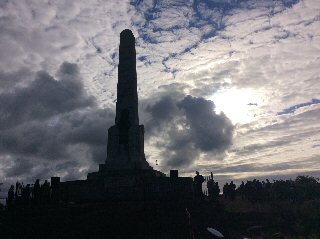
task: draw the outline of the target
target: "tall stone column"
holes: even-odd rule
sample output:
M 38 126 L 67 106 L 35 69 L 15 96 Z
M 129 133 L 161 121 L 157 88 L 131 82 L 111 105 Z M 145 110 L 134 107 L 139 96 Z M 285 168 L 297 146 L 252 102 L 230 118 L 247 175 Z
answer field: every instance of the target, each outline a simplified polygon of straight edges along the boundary
M 115 122 L 117 126 L 120 123 L 122 115 L 124 111 L 128 113 L 129 117 L 129 121 L 131 125 L 139 125 L 138 110 L 138 104 L 137 83 L 136 62 L 135 39 L 134 35 L 130 30 L 126 29 L 127 30 L 122 31 L 120 35 L 119 57 L 118 74 L 117 96 L 116 111 L 116 117 Z
M 140 169 L 152 169 L 146 161 L 144 151 L 144 125 L 139 125 L 138 108 L 137 79 L 136 66 L 136 62 L 135 39 L 133 33 L 127 29 L 121 32 L 120 37 L 119 57 L 118 76 L 117 95 L 116 112 L 115 125 L 109 128 L 108 133 L 108 140 L 106 166 L 106 170 L 117 170 Z

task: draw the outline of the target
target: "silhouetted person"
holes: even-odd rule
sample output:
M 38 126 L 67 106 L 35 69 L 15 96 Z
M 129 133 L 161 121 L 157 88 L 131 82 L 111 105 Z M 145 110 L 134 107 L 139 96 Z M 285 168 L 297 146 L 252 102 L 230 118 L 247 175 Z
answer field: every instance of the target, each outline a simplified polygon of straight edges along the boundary
M 202 190 L 202 184 L 204 181 L 204 177 L 202 175 L 201 176 L 197 170 L 196 172 L 196 176 L 194 178 L 194 188 L 195 198 L 198 199 L 203 199 L 204 197 Z
M 41 187 L 41 192 L 43 201 L 47 203 L 50 201 L 50 184 L 46 179 L 44 183 Z
M 17 199 L 20 195 L 20 191 L 21 185 L 17 180 L 15 190 L 15 199 Z
M 243 181 L 242 181 L 240 185 L 237 190 L 238 190 L 238 191 L 241 196 L 242 201 L 245 197 L 244 190 L 245 192 L 245 185 Z
M 228 191 L 231 200 L 234 200 L 236 196 L 236 189 L 235 191 L 236 187 L 236 186 L 233 182 L 232 180 L 229 186 L 229 191 L 228 189 L 229 193 Z
M 23 203 L 25 204 L 29 203 L 31 191 L 30 184 L 27 184 L 26 186 L 22 188 L 21 196 L 22 196 Z
M 50 198 L 51 202 L 58 203 L 58 202 L 60 198 L 60 178 L 58 177 L 51 177 L 51 196 Z
M 214 200 L 218 200 L 219 199 L 220 189 L 217 181 L 216 183 L 215 181 L 213 191 Z
M 265 188 L 266 195 L 265 196 L 266 201 L 270 201 L 272 198 L 272 185 L 268 179 L 266 179 Z
M 255 190 L 257 191 L 255 191 L 256 195 L 256 201 L 261 201 L 263 198 L 263 190 L 262 183 L 258 180 L 256 180 Z
M 252 181 L 247 181 L 247 183 L 245 185 L 245 195 L 248 201 L 249 200 L 251 202 L 255 202 L 256 200 L 256 194 L 255 183 L 255 179 Z
M 23 183 L 21 183 L 17 181 L 16 183 L 15 194 L 14 199 L 15 197 L 15 204 L 17 204 L 21 203 L 22 199 L 22 195 Z
M 34 199 L 36 203 L 40 202 L 41 194 L 40 181 L 41 180 L 37 179 L 34 185 L 33 191 Z
M 213 179 L 213 175 L 211 172 L 211 175 L 209 179 L 208 178 L 207 183 L 208 195 L 210 200 L 214 200 L 214 191 L 215 183 Z
M 228 199 L 229 197 L 229 185 L 227 182 L 223 187 L 223 195 L 225 199 Z
M 7 203 L 8 206 L 11 206 L 13 204 L 15 195 L 14 189 L 14 185 L 11 185 L 11 186 L 8 192 Z

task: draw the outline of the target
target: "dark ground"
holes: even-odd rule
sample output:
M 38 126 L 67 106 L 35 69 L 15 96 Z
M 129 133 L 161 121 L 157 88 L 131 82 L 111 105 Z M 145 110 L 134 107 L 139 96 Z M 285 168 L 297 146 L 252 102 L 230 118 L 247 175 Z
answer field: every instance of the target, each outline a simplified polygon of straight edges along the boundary
M 74 204 L 46 205 L 32 206 L 18 206 L 8 211 L 1 211 L 0 232 L 0 238 L 6 239 L 17 238 L 134 238 L 164 238 L 190 238 L 190 228 L 192 230 L 196 238 L 205 238 L 205 227 L 212 227 L 222 232 L 226 238 L 243 238 L 250 226 L 261 226 L 264 238 L 272 238 L 273 234 L 280 231 L 288 238 L 320 238 L 320 201 L 316 200 L 300 203 L 281 202 L 275 203 L 263 203 L 255 204 L 240 200 L 228 201 L 221 199 L 219 203 L 206 201 L 198 202 L 117 202 L 85 204 L 78 205 Z M 186 207 L 191 215 L 191 228 L 187 216 Z

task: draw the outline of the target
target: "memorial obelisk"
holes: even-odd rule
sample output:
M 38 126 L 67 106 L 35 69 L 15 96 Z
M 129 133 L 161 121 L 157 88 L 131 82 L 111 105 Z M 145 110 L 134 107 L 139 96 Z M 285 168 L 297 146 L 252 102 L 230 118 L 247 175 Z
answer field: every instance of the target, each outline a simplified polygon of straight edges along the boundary
M 80 202 L 112 200 L 129 200 L 168 199 L 172 194 L 176 200 L 177 197 L 190 199 L 193 194 L 193 182 L 192 178 L 188 178 L 178 177 L 178 172 L 176 169 L 169 178 L 163 173 L 152 168 L 146 160 L 144 152 L 144 126 L 139 124 L 137 82 L 136 62 L 135 39 L 133 33 L 127 29 L 120 33 L 118 78 L 116 111 L 115 124 L 108 129 L 108 133 L 107 156 L 105 164 L 99 164 L 99 171 L 88 173 L 87 180 L 80 180 L 63 182 L 58 185 L 61 195 L 62 200 Z
M 145 158 L 144 149 L 144 125 L 139 125 L 138 106 L 137 79 L 136 64 L 135 38 L 133 34 L 130 30 L 126 29 L 120 33 L 119 60 L 118 73 L 117 96 L 115 125 L 109 128 L 108 133 L 107 155 L 105 167 L 106 170 L 128 170 L 153 169 L 149 165 Z

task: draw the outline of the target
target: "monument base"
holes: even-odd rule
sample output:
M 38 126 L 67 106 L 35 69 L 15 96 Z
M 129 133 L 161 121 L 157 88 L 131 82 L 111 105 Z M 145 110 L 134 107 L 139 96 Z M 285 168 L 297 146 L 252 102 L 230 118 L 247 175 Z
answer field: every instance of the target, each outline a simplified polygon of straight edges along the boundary
M 116 167 L 111 167 L 108 165 L 104 164 L 100 164 L 99 167 L 99 171 L 97 172 L 88 173 L 87 178 L 87 180 L 91 180 L 104 179 L 110 177 L 159 177 L 163 177 L 167 176 L 163 173 L 159 171 L 153 169 L 149 165 L 149 169 L 143 169 L 132 167 L 128 167 L 124 169 L 120 169 Z
M 81 203 L 86 202 L 111 201 L 130 201 L 163 200 L 191 200 L 193 197 L 193 180 L 189 177 L 176 177 L 178 176 L 167 177 L 161 172 L 154 170 L 143 170 L 106 170 L 102 173 L 98 171 L 98 172 L 89 173 L 86 180 L 69 181 L 56 184 L 54 190 L 58 195 L 59 200 L 71 202 L 77 202 Z
M 131 170 L 108 170 L 110 171 L 106 171 L 102 174 L 99 172 L 93 172 L 88 174 L 87 176 L 87 180 L 91 180 L 104 179 L 110 177 L 138 177 L 163 177 L 167 176 L 163 173 L 159 171 L 153 170 L 135 170 L 137 171 Z

